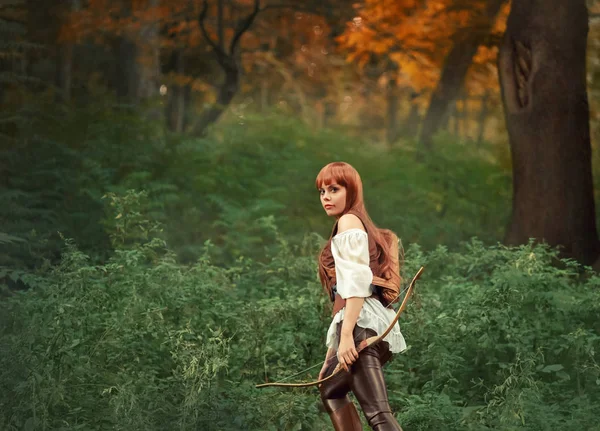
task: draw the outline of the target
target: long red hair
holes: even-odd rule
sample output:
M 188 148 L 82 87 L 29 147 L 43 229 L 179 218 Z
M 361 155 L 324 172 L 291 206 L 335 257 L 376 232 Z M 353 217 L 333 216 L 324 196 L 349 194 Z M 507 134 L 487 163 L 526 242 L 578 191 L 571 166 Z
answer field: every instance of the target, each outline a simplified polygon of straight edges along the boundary
M 340 216 L 349 212 L 356 213 L 364 224 L 369 236 L 369 243 L 374 245 L 370 251 L 371 261 L 375 261 L 381 274 L 394 273 L 395 277 L 400 277 L 392 262 L 391 255 L 391 247 L 397 247 L 390 238 L 397 238 L 391 230 L 378 228 L 369 216 L 364 203 L 362 179 L 354 167 L 344 162 L 332 162 L 322 168 L 317 176 L 315 184 L 317 189 L 330 184 L 337 184 L 343 186 L 346 190 L 346 201 L 344 210 Z M 333 262 L 330 249 L 333 233 L 319 254 L 319 277 L 324 288 L 330 295 L 332 286 L 328 285 L 328 277 L 325 268 Z

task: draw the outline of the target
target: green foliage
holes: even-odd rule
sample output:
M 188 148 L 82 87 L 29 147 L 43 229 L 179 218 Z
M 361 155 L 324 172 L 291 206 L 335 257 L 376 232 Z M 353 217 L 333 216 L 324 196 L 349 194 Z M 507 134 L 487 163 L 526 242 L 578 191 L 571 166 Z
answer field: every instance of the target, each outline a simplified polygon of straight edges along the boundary
M 68 237 L 75 238 L 79 247 L 94 259 L 103 258 L 109 253 L 111 244 L 102 224 L 105 204 L 102 198 L 108 191 L 124 192 L 129 188 L 120 184 L 128 169 L 140 162 L 148 162 L 143 156 L 145 147 L 160 140 L 154 137 L 155 130 L 143 122 L 141 117 L 122 107 L 116 113 L 115 106 L 98 103 L 87 109 L 75 109 L 54 102 L 51 96 L 41 95 L 35 102 L 22 106 L 27 118 L 27 123 L 19 123 L 14 142 L 2 143 L 0 149 L 0 159 L 5 169 L 5 181 L 0 184 L 0 200 L 5 204 L 0 207 L 0 223 L 6 233 L 24 240 L 0 251 L 0 265 L 35 267 L 47 262 L 56 263 L 60 257 L 61 232 Z
M 507 173 L 490 161 L 484 148 L 479 153 L 466 151 L 463 145 L 448 140 L 439 145 L 445 151 L 415 164 L 413 146 L 390 149 L 367 148 L 364 143 L 333 131 L 311 131 L 294 119 L 278 116 L 246 118 L 243 123 L 225 124 L 204 140 L 169 135 L 129 109 L 99 102 L 92 107 L 75 109 L 48 102 L 44 104 L 43 99 L 31 108 L 29 123 L 19 131 L 17 143 L 6 148 L 3 154 L 8 169 L 6 186 L 0 189 L 0 199 L 6 203 L 0 210 L 3 232 L 27 241 L 13 244 L 0 257 L 0 265 L 33 267 L 58 262 L 61 239 L 58 232 L 75 239 L 79 247 L 93 259 L 104 259 L 114 245 L 114 221 L 105 217 L 107 193 L 124 193 L 129 189 L 146 190 L 143 212 L 161 224 L 164 237 L 182 262 L 196 262 L 207 240 L 213 245 L 211 258 L 215 264 L 228 265 L 243 255 L 260 261 L 277 248 L 277 240 L 268 226 L 275 223 L 283 236 L 294 243 L 300 242 L 307 231 L 328 235 L 330 224 L 320 206 L 313 180 L 321 167 L 334 160 L 347 160 L 358 169 L 364 179 L 366 203 L 374 221 L 396 231 L 406 244 L 417 242 L 428 250 L 441 242 L 453 247 L 461 241 L 477 235 L 491 243 L 501 238 L 509 207 L 509 183 Z
M 557 266 L 557 252 L 538 245 L 531 244 L 513 249 L 500 246 L 488 247 L 474 239 L 452 254 L 443 246 L 426 255 L 417 246 L 407 249 L 408 269 L 424 264 L 428 269 L 409 314 L 411 318 L 401 326 L 410 341 L 410 351 L 395 360 L 390 367 L 390 386 L 401 387 L 410 397 L 400 394 L 392 397 L 398 411 L 416 402 L 424 411 L 442 402 L 439 411 L 447 411 L 447 421 L 441 429 L 552 429 L 551 422 L 563 429 L 592 429 L 593 423 L 585 415 L 592 404 L 598 407 L 600 400 L 600 371 L 595 353 L 600 345 L 600 326 L 597 320 L 599 292 L 597 288 L 599 278 L 590 272 L 583 272 L 574 262 L 562 261 Z M 409 429 L 438 429 L 431 421 L 439 419 L 439 415 L 425 415 L 421 420 L 410 411 L 401 415 Z M 578 420 L 573 422 L 571 411 L 577 411 Z M 458 423 L 456 409 L 464 410 Z
M 440 151 L 415 164 L 412 146 L 374 150 L 332 131 L 311 132 L 289 117 L 252 118 L 217 129 L 206 139 L 195 140 L 162 134 L 128 109 L 100 105 L 88 110 L 59 109 L 60 121 L 46 121 L 40 105 L 31 127 L 22 129 L 16 146 L 3 148 L 10 174 L 0 193 L 3 253 L 0 257 L 0 347 L 0 429 L 191 429 L 322 430 L 331 428 L 314 390 L 254 390 L 255 383 L 283 379 L 303 370 L 293 379 L 315 379 L 322 359 L 329 312 L 316 277 L 315 257 L 331 223 L 322 214 L 313 181 L 320 167 L 333 160 L 345 160 L 356 166 L 364 179 L 367 207 L 377 223 L 396 230 L 407 248 L 404 276 L 408 280 L 422 264 L 427 269 L 401 325 L 410 349 L 385 368 L 392 406 L 406 430 L 593 429 L 592 417 L 599 406 L 600 368 L 597 363 L 599 278 L 558 257 L 555 251 L 531 244 L 514 249 L 493 245 L 501 236 L 508 212 L 509 177 L 484 149 L 465 152 L 464 144 L 440 141 Z
M 261 261 L 242 256 L 228 267 L 217 266 L 211 261 L 214 245 L 207 241 L 197 261 L 183 266 L 151 227 L 157 225 L 143 213 L 145 193 L 108 194 L 106 219 L 115 221 L 107 232 L 114 240 L 115 252 L 104 264 L 95 264 L 68 239 L 59 265 L 25 275 L 36 288 L 12 294 L 0 304 L 0 429 L 89 429 L 330 430 L 328 419 L 320 409 L 316 388 L 302 390 L 254 389 L 255 383 L 282 379 L 321 362 L 324 354 L 324 336 L 329 318 L 327 302 L 316 279 L 314 257 L 322 239 L 310 234 L 300 243 L 289 242 L 272 221 L 262 223 L 263 234 L 272 237 L 275 245 Z M 401 324 L 409 349 L 385 367 L 391 404 L 405 430 L 502 430 L 594 429 L 600 401 L 599 330 L 600 278 L 568 261 L 558 261 L 556 251 L 532 244 L 512 249 L 472 239 L 453 252 L 442 246 L 428 252 L 413 244 L 406 250 L 405 281 L 422 265 L 427 268 Z M 315 379 L 320 366 L 291 379 Z
M 312 258 L 296 259 L 296 252 L 302 250 L 281 243 L 281 251 L 267 266 L 247 259 L 228 269 L 211 265 L 207 251 L 196 264 L 180 266 L 162 240 L 151 236 L 144 241 L 136 227 L 150 225 L 139 218 L 140 194 L 129 193 L 121 197 L 110 195 L 113 220 L 120 213 L 115 230 L 117 240 L 115 254 L 103 266 L 94 264 L 68 240 L 60 265 L 38 276 L 39 287 L 15 294 L 2 303 L 1 370 L 2 391 L 0 429 L 38 428 L 125 429 L 165 429 L 177 424 L 177 429 L 264 429 L 264 418 L 269 417 L 273 424 L 270 429 L 292 428 L 301 420 L 305 425 L 318 419 L 313 396 L 300 403 L 295 395 L 285 403 L 272 404 L 269 393 L 255 394 L 251 384 L 267 373 L 276 374 L 306 363 L 321 352 L 322 339 L 312 336 L 322 331 L 321 301 L 313 292 L 315 285 Z M 264 290 L 265 299 L 249 297 L 245 286 L 257 284 L 254 290 Z M 282 322 L 281 331 L 272 333 L 273 321 Z M 287 350 L 283 356 L 272 347 L 275 342 Z M 277 288 L 284 301 L 279 301 L 271 295 Z M 306 284 L 308 270 L 313 276 Z

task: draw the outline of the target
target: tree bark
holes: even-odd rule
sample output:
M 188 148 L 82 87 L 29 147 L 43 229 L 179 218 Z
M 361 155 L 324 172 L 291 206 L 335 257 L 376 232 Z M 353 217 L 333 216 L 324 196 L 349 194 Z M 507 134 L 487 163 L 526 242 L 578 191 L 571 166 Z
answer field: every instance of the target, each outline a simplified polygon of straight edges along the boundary
M 59 91 L 58 100 L 68 102 L 71 100 L 72 86 L 73 77 L 72 73 L 73 67 L 73 58 L 74 44 L 70 41 L 59 41 L 56 45 L 56 67 L 55 84 Z M 59 22 L 62 22 L 67 14 L 79 10 L 81 6 L 79 0 L 72 0 L 62 5 L 57 11 L 59 18 Z
M 600 249 L 595 221 L 589 124 L 589 111 L 586 86 L 586 47 L 588 28 L 588 15 L 585 0 L 514 0 L 508 21 L 506 32 L 501 46 L 498 65 L 505 116 L 509 137 L 513 168 L 513 198 L 511 218 L 504 241 L 509 245 L 527 243 L 531 237 L 553 246 L 561 246 L 562 256 L 574 258 L 585 264 L 592 264 L 598 256 Z
M 455 42 L 446 59 L 440 79 L 432 95 L 429 106 L 423 124 L 419 141 L 422 151 L 431 151 L 433 146 L 433 138 L 440 128 L 444 115 L 451 104 L 455 100 L 461 91 L 466 74 L 479 47 L 488 36 L 499 12 L 505 0 L 488 0 L 483 17 L 478 17 L 476 27 L 466 29 L 467 34 L 463 35 L 461 39 Z
M 409 114 L 405 121 L 404 131 L 407 137 L 412 138 L 416 137 L 418 133 L 419 124 L 420 120 L 419 115 L 419 109 L 418 105 L 415 101 L 419 95 L 416 91 L 412 91 L 409 98 L 410 102 L 410 109 Z
M 144 101 L 157 95 L 159 87 L 160 73 L 160 49 L 158 8 L 161 0 L 149 0 L 147 8 L 153 12 L 153 19 L 141 27 L 138 38 L 138 53 L 137 64 L 139 72 L 139 82 L 137 88 L 137 98 Z
M 58 101 L 69 102 L 71 98 L 72 78 L 73 44 L 66 42 L 68 43 L 61 43 L 56 45 L 56 69 L 55 84 L 59 92 Z
M 136 104 L 141 101 L 152 97 L 157 94 L 160 71 L 158 22 L 156 21 L 144 23 L 138 30 L 128 31 L 115 39 L 114 50 L 116 60 L 113 80 L 118 98 L 124 102 Z M 155 11 L 159 4 L 159 0 L 150 0 L 147 7 Z M 124 9 L 123 14 L 132 14 L 134 10 Z
M 461 140 L 468 141 L 468 131 L 469 113 L 467 104 L 468 102 L 468 96 L 464 87 L 463 86 L 459 99 L 461 106 L 459 117 L 459 133 Z
M 447 109 L 445 114 L 442 116 L 441 125 L 440 129 L 444 128 L 446 130 L 450 133 L 455 137 L 458 137 L 458 113 L 457 104 L 455 100 Z
M 189 85 L 180 85 L 175 82 L 168 88 L 168 102 L 166 108 L 166 114 L 167 124 L 170 130 L 178 133 L 182 133 L 184 129 L 184 121 L 186 110 L 186 88 Z M 184 53 L 182 48 L 174 48 L 169 63 L 169 68 L 168 72 L 175 72 L 178 78 L 184 75 L 185 71 L 185 60 Z
M 235 31 L 227 49 L 224 46 L 222 36 L 218 36 L 217 41 L 214 41 L 207 31 L 205 24 L 208 8 L 208 1 L 203 1 L 203 7 L 198 18 L 198 22 L 203 36 L 206 41 L 211 47 L 218 63 L 224 73 L 223 80 L 218 90 L 217 99 L 215 104 L 203 112 L 193 128 L 194 134 L 201 136 L 205 134 L 208 127 L 219 119 L 231 102 L 236 94 L 239 88 L 241 70 L 239 65 L 240 61 L 239 44 L 242 37 L 251 26 L 260 11 L 260 0 L 254 0 L 253 10 L 245 18 L 238 21 Z M 218 24 L 217 35 L 222 34 L 222 28 L 225 24 L 222 21 L 222 10 L 218 9 Z M 219 0 L 219 7 L 223 6 L 222 0 Z
M 114 51 L 116 59 L 114 71 L 113 81 L 117 96 L 122 102 L 137 102 L 137 98 L 139 85 L 139 66 L 137 60 L 139 50 L 135 42 L 126 36 L 120 36 L 115 40 L 114 47 Z
M 483 143 L 485 135 L 486 121 L 488 116 L 489 110 L 488 101 L 490 96 L 487 90 L 481 98 L 481 109 L 479 113 L 478 124 L 478 130 L 476 142 L 479 148 Z
M 216 122 L 228 107 L 239 89 L 239 84 L 240 76 L 237 62 L 234 58 L 230 58 L 221 64 L 224 72 L 224 79 L 219 88 L 216 103 L 204 111 L 194 126 L 194 133 L 198 136 L 203 136 L 210 125 Z

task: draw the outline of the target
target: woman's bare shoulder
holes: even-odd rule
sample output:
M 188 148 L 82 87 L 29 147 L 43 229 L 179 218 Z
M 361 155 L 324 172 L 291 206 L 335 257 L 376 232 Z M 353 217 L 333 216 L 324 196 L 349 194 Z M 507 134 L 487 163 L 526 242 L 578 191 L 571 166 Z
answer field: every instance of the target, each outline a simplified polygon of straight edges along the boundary
M 338 224 L 338 234 L 348 230 L 353 229 L 359 229 L 365 231 L 365 229 L 360 218 L 353 214 L 345 214 L 340 217 Z

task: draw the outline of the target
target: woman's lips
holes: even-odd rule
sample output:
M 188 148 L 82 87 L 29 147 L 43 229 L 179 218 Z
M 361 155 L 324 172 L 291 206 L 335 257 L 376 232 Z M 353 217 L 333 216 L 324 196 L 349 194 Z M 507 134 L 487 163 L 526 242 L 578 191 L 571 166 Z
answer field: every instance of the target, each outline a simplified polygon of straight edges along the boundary
M 325 205 L 324 208 L 327 209 L 331 208 L 334 206 L 332 205 Z

